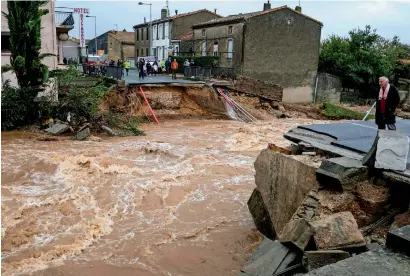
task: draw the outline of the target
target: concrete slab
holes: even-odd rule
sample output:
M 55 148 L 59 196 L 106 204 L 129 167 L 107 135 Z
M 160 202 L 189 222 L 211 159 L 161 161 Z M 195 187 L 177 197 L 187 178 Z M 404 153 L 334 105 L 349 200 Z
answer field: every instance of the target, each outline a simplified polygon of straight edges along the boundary
M 351 258 L 346 259 L 330 265 L 328 265 L 312 271 L 304 276 L 330 276 L 328 275 L 337 276 L 384 276 L 388 275 L 401 276 L 406 276 L 410 275 L 410 258 L 405 255 L 391 251 L 391 250 L 382 247 L 375 250 L 364 253 Z
M 386 242 L 386 246 L 391 249 L 397 251 L 402 252 L 410 256 L 410 225 L 408 225 L 398 229 L 392 230 L 388 232 Z
M 172 77 L 165 75 L 159 74 L 156 76 L 148 76 L 143 79 L 139 79 L 138 75 L 138 71 L 130 70 L 128 77 L 127 75 L 123 76 L 123 80 L 124 80 L 126 84 L 131 85 L 152 84 L 169 84 L 173 83 L 188 84 L 204 84 L 204 82 L 191 80 L 181 79 L 172 79 Z

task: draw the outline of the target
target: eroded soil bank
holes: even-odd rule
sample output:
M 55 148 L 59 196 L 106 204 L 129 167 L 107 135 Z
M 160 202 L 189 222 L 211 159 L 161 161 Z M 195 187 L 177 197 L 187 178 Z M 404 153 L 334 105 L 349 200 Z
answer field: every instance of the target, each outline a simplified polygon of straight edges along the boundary
M 285 146 L 291 144 L 282 137 L 284 132 L 300 124 L 313 123 L 311 119 L 275 119 L 268 122 L 249 124 L 220 120 L 187 120 L 163 122 L 160 126 L 150 124 L 141 126 L 148 136 L 140 137 L 116 138 L 104 137 L 102 142 L 76 141 L 62 138 L 54 142 L 42 142 L 35 139 L 39 134 L 16 132 L 2 133 L 2 245 L 2 273 L 9 275 L 236 275 L 261 239 L 255 228 L 246 204 L 255 186 L 253 163 L 260 150 L 272 142 Z

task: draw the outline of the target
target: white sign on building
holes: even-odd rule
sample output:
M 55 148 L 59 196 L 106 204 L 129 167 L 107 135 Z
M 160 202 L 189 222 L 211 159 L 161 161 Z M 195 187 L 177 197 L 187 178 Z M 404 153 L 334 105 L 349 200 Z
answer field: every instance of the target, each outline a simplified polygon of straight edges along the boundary
M 84 24 L 84 14 L 89 14 L 89 9 L 87 8 L 74 8 L 74 13 L 78 13 L 79 15 L 79 21 L 80 39 L 80 47 L 84 47 L 86 46 L 85 43 Z

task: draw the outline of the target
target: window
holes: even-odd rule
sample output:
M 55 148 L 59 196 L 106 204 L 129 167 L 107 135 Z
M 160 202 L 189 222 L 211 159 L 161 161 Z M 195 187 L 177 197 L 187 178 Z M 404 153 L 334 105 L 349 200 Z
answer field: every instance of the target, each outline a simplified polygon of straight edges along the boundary
M 206 56 L 206 41 L 202 41 L 201 48 L 202 56 Z
M 139 37 L 140 29 L 137 29 L 136 32 L 136 41 L 139 41 Z
M 213 56 L 216 56 L 217 58 L 218 54 L 218 48 L 219 44 L 218 46 L 218 41 L 214 41 L 213 50 Z
M 139 55 L 139 49 L 137 49 L 137 55 L 136 55 L 138 59 Z
M 206 34 L 206 30 L 204 28 L 202 31 L 202 36 L 205 36 Z
M 169 31 L 168 23 L 165 23 L 164 32 L 164 38 L 167 39 L 168 39 L 168 35 Z
M 149 31 L 147 27 L 146 30 L 146 40 L 149 40 Z
M 177 45 L 175 48 L 175 56 L 178 56 L 179 51 L 179 47 Z
M 232 34 L 233 26 L 229 26 L 228 29 L 228 34 Z
M 159 24 L 158 31 L 158 39 L 161 39 L 159 40 L 163 39 L 163 24 Z
M 162 46 L 162 54 L 164 60 L 165 58 L 165 46 Z
M 227 59 L 232 59 L 233 55 L 233 40 L 231 39 L 229 39 L 227 43 Z
M 146 48 L 146 56 L 149 56 L 149 48 Z
M 1 52 L 9 52 L 11 51 L 10 42 L 10 35 L 8 34 L 2 34 L 1 37 Z
M 153 34 L 152 35 L 153 39 L 158 39 L 157 25 L 154 25 L 153 28 Z

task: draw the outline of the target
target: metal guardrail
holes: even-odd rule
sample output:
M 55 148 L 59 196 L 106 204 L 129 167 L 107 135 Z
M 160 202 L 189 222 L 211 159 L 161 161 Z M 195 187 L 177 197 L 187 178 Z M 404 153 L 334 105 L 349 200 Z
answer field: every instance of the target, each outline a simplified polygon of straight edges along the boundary
M 184 67 L 184 76 L 189 78 L 210 79 L 213 77 L 216 78 L 229 78 L 234 79 L 236 76 L 234 68 L 224 67 L 207 67 L 191 66 L 188 66 Z
M 56 25 L 59 26 L 73 26 L 74 24 L 74 19 L 72 13 L 73 12 L 69 12 L 55 11 L 55 15 Z
M 89 75 L 104 76 L 113 78 L 119 80 L 121 80 L 123 75 L 123 68 L 118 66 L 95 65 L 81 64 L 77 66 L 77 68 L 81 73 Z

